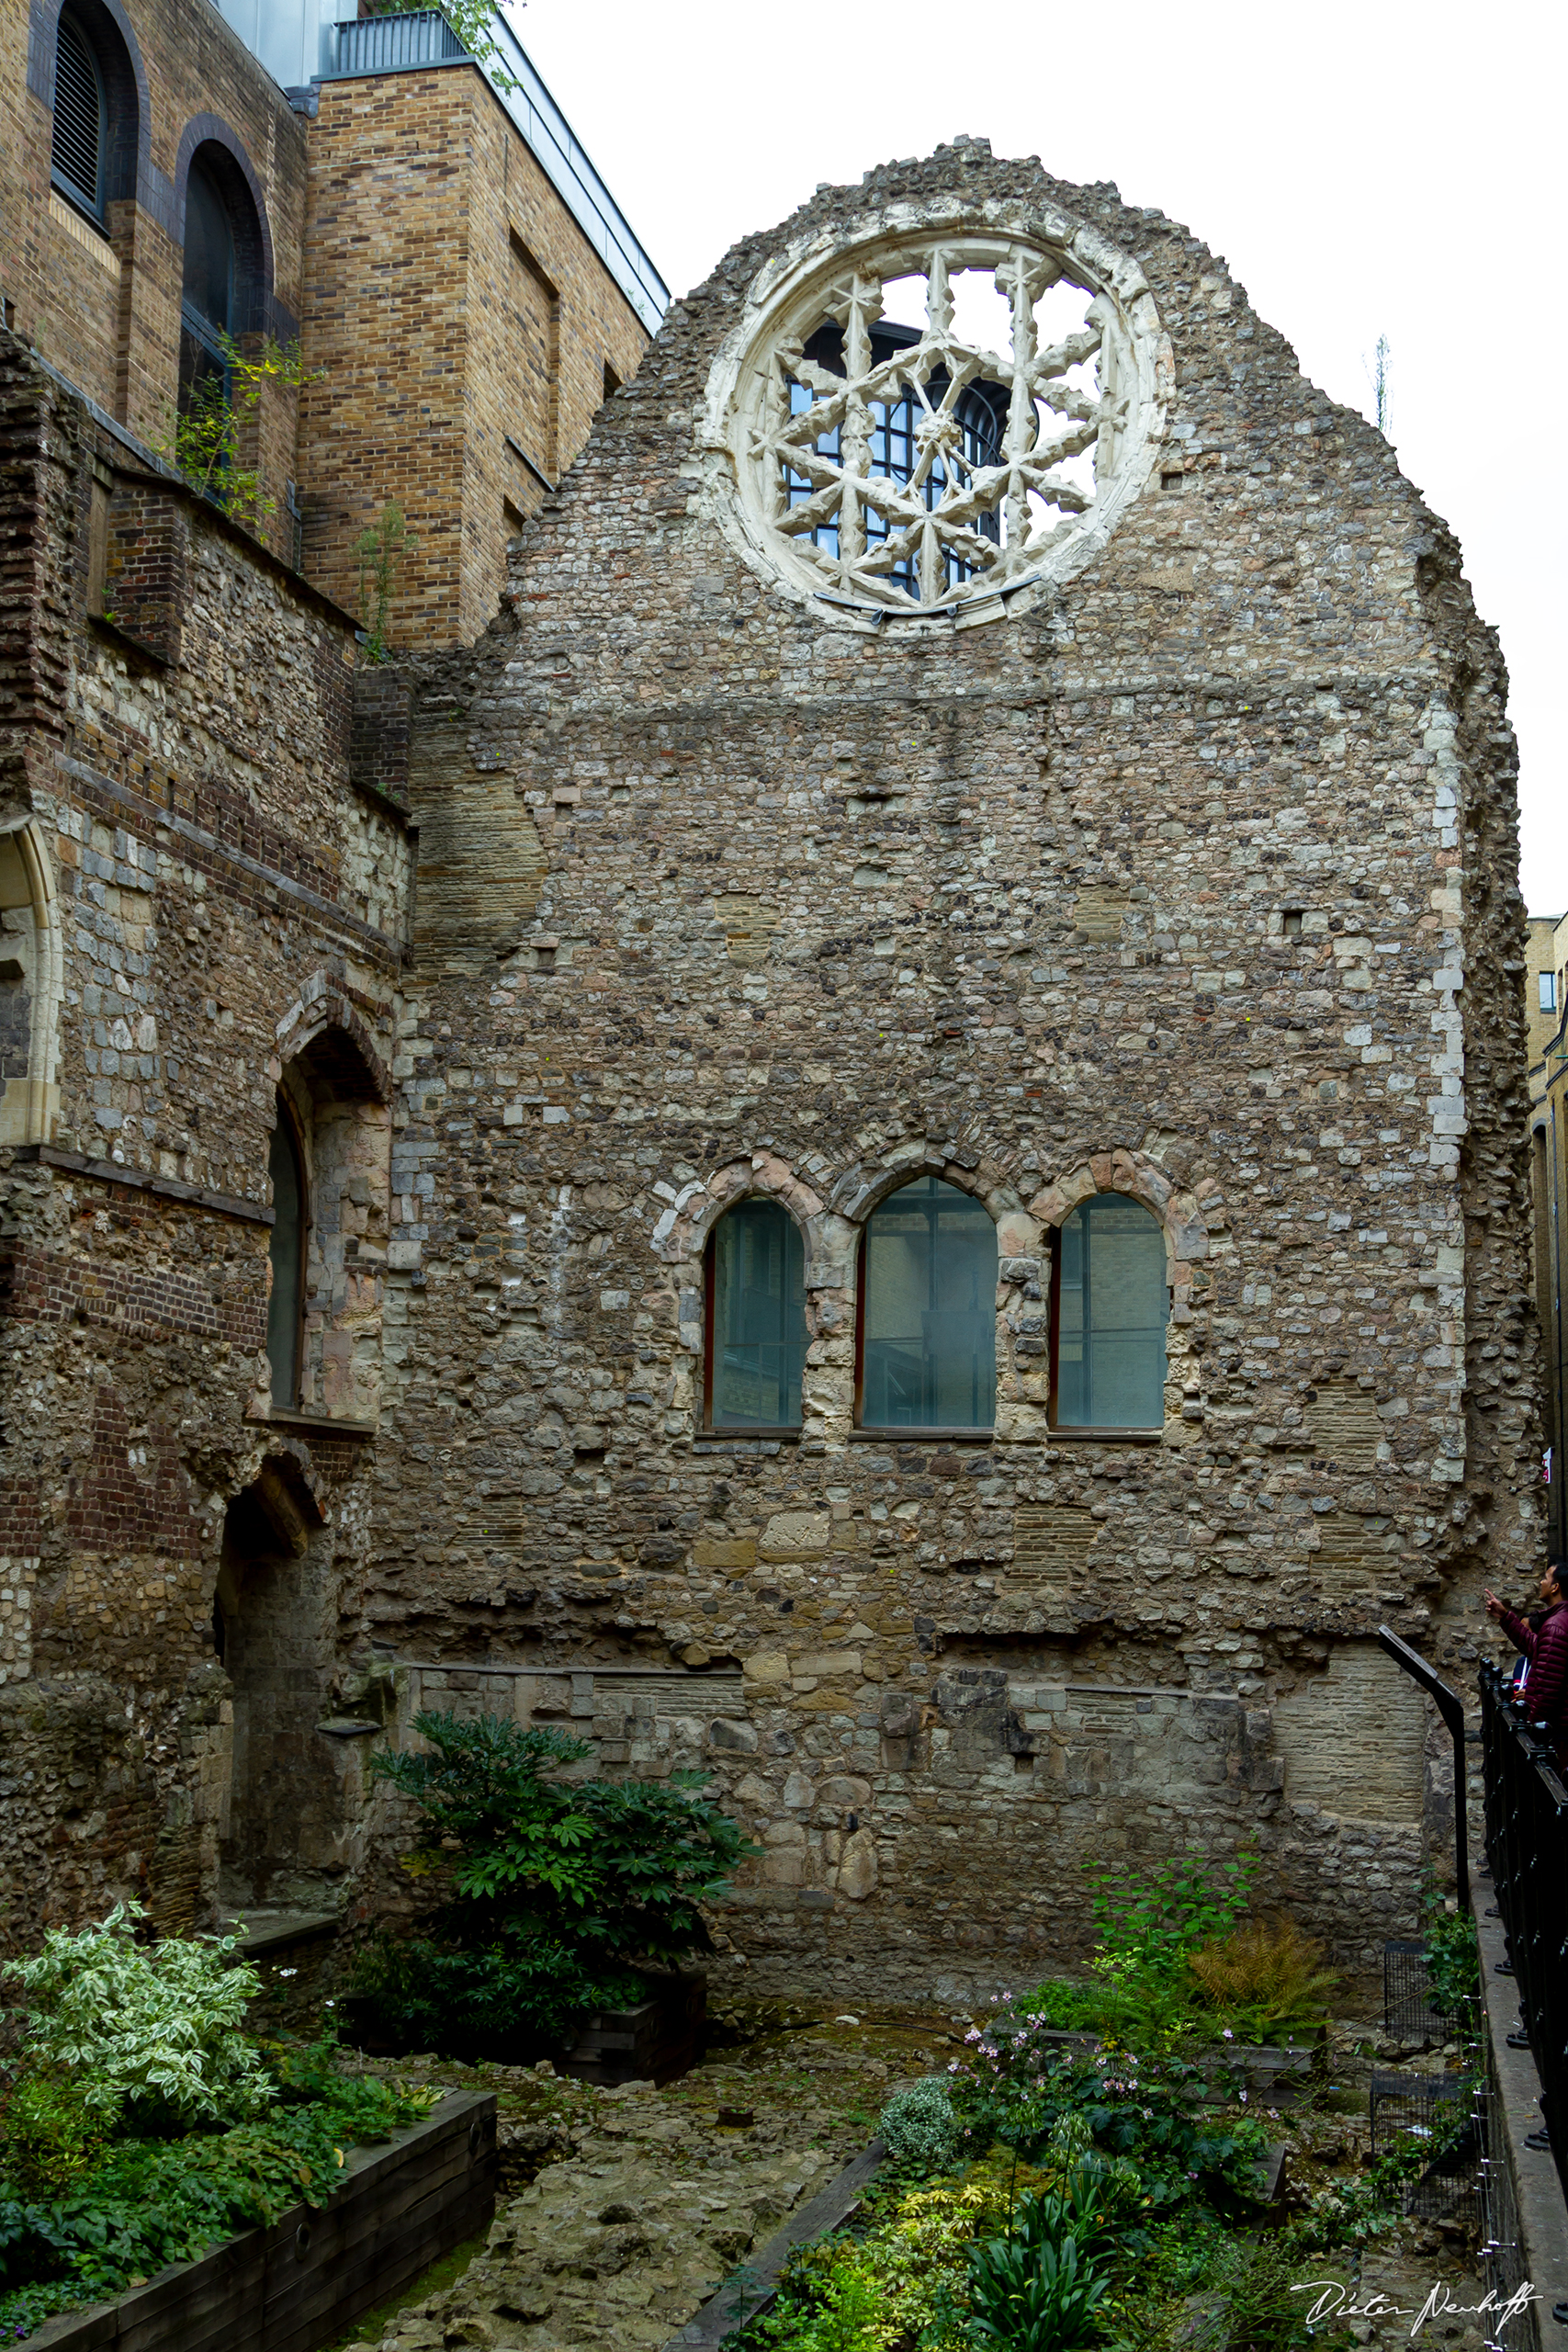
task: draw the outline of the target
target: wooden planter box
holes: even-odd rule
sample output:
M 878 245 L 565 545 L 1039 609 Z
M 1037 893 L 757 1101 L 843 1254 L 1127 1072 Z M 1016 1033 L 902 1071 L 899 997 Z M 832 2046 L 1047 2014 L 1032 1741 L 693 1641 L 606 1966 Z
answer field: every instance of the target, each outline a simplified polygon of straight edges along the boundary
M 558 2070 L 578 2078 L 610 2087 L 635 2079 L 664 2084 L 686 2073 L 702 2059 L 705 2039 L 706 1985 L 703 1978 L 677 1976 L 657 1981 L 649 2000 L 627 2011 L 596 2013 L 588 2018 L 570 2052 L 556 2061 Z
M 343 2184 L 323 2210 L 294 2207 L 273 2228 L 251 2230 L 220 2245 L 198 2261 L 174 2267 L 117 2301 L 62 2313 L 28 2339 L 28 2352 L 316 2352 L 373 2307 L 390 2300 L 447 2250 L 487 2226 L 493 2214 L 497 2172 L 496 2107 L 493 2096 L 449 2093 L 426 2120 L 384 2143 L 348 2151 Z

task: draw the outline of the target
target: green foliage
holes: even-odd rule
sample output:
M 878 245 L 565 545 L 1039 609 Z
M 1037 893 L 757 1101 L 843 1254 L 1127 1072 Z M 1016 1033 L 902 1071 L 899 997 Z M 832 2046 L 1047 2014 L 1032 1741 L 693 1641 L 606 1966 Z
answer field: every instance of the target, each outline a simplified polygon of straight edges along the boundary
M 145 1916 L 141 1905 L 118 1904 L 102 1924 L 76 1933 L 51 1930 L 38 1957 L 3 1963 L 0 1973 L 16 1978 L 39 2004 L 25 2014 L 28 2045 L 35 2058 L 79 2084 L 85 2102 L 112 2124 L 127 2107 L 145 2124 L 230 2121 L 259 2112 L 275 2093 L 256 2049 L 242 2031 L 247 2005 L 262 1988 L 254 1968 L 231 1961 L 238 1938 L 169 1939 L 149 1945 L 135 1941 L 135 1922 Z
M 1086 2254 L 1058 2199 L 1025 2201 L 1009 2235 L 975 2245 L 969 2255 L 967 2339 L 985 2352 L 1077 2352 L 1092 2340 L 1094 2315 L 1111 2283 L 1100 2267 Z
M 18 2075 L 0 2099 L 0 2175 L 14 2180 L 28 2194 L 42 2194 L 65 2188 L 100 2158 L 107 2131 L 104 2111 L 90 2101 L 87 2089 L 80 2081 L 48 2068 L 29 2067 Z
M 1405 2189 L 1458 2147 L 1473 2128 L 1473 2083 L 1467 2079 L 1461 2095 L 1439 2103 L 1434 2126 L 1408 2131 L 1373 2159 L 1359 2175 L 1337 2177 L 1329 2188 L 1314 2193 L 1305 2212 L 1282 2235 L 1295 2252 L 1355 2245 L 1387 2234 L 1403 2212 Z
M 127 2138 L 111 2142 L 95 2165 L 65 2186 L 39 2192 L 6 2167 L 0 2175 L 0 2335 L 38 2324 L 48 2310 L 118 2294 L 172 2263 L 195 2259 L 229 2234 L 253 2225 L 271 2226 L 292 2204 L 322 2205 L 336 2188 L 351 2143 L 378 2138 L 421 2119 L 436 2094 L 330 2075 L 331 2046 L 320 2044 L 314 2052 L 273 2053 L 283 2091 L 267 2120 L 217 2134 L 194 2131 L 175 2140 Z
M 970 2054 L 955 2064 L 950 2078 L 964 2145 L 978 2154 L 998 2140 L 1032 2161 L 1045 2152 L 1064 2118 L 1077 2117 L 1094 2148 L 1136 2165 L 1145 2194 L 1156 2206 L 1179 2203 L 1201 2188 L 1250 2197 L 1267 2137 L 1260 2121 L 1206 2113 L 1200 2105 L 1204 2085 L 1197 2069 L 1177 2059 L 1140 2057 L 1107 2043 L 1088 2055 L 1068 2052 L 1043 2038 L 1045 2021 L 1036 2013 L 1012 2020 L 1005 2032 L 969 2030 Z
M 638 1998 L 637 1966 L 671 1964 L 708 1941 L 700 1905 L 724 1891 L 747 1847 L 739 1826 L 698 1794 L 706 1775 L 686 1771 L 663 1783 L 563 1779 L 560 1769 L 584 1761 L 590 1747 L 553 1728 L 525 1731 L 498 1717 L 426 1712 L 414 1722 L 429 1751 L 378 1754 L 372 1769 L 421 1808 L 429 1832 L 405 1864 L 414 1875 L 438 1877 L 447 1891 L 434 1943 L 423 1939 L 400 1960 L 384 1951 L 367 1959 L 352 1989 L 375 2003 L 383 2023 L 426 2047 L 486 2049 L 486 2033 L 513 2041 L 529 2031 L 558 2041 L 569 2037 L 571 2016 Z
M 493 1942 L 476 1950 L 446 1949 L 426 1939 L 380 1939 L 360 1957 L 349 1990 L 373 2035 L 409 2051 L 437 2050 L 463 2059 L 529 2060 L 537 2054 L 537 2044 L 569 2045 L 584 2014 L 599 2009 L 624 2009 L 637 2005 L 647 1995 L 643 1979 L 631 1969 L 594 1969 L 574 1950 L 557 1940 L 501 1926 Z
M 363 654 L 367 664 L 380 665 L 390 658 L 388 633 L 389 611 L 398 574 L 404 560 L 417 545 L 416 535 L 409 530 L 401 509 L 390 502 L 383 507 L 375 524 L 361 536 L 355 546 L 359 560 L 359 598 L 367 630 Z
M 1151 1868 L 1135 1868 L 1124 1861 L 1086 1864 L 1093 1890 L 1093 1910 L 1098 1934 L 1097 1973 L 1112 1979 L 1181 1981 L 1192 1952 L 1226 1936 L 1247 1909 L 1259 1865 L 1258 1853 L 1247 1849 L 1221 1861 L 1191 1848 Z
M 492 30 L 496 10 L 492 0 L 440 0 L 441 12 L 469 54 L 480 62 L 493 85 L 503 94 L 514 93 L 520 86 L 515 78 L 500 63 L 501 53 Z M 430 4 L 430 0 L 372 0 L 367 13 L 375 16 L 419 12 Z
M 1435 1876 L 1428 1872 L 1423 1896 L 1423 1930 L 1427 1951 L 1427 1975 L 1430 2006 L 1442 2015 L 1461 2015 L 1480 1992 L 1480 1963 L 1474 1919 L 1468 1912 L 1450 1911 Z
M 953 2163 L 958 2151 L 958 2127 L 946 2083 L 931 2079 L 896 2093 L 884 2109 L 877 2129 L 891 2159 L 901 2166 L 929 2172 L 940 2171 Z
M 198 375 L 183 405 L 167 417 L 162 435 L 153 439 L 153 447 L 175 467 L 194 490 L 254 534 L 276 510 L 276 502 L 265 494 L 259 473 L 240 464 L 242 447 L 266 385 L 273 383 L 293 390 L 325 372 L 305 370 L 297 341 L 284 346 L 269 336 L 248 353 L 227 334 L 219 334 L 225 367 Z

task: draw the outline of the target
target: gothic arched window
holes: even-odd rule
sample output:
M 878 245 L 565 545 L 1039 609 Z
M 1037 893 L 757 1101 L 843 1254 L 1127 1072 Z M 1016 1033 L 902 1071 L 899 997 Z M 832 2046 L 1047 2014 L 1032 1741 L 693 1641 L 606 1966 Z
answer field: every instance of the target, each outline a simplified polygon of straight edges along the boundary
M 900 1189 L 878 1205 L 866 1225 L 860 1259 L 858 1419 L 867 1429 L 989 1430 L 995 1419 L 998 1249 L 995 1225 L 982 1202 L 935 1178 L 922 1178 Z
M 299 1400 L 309 1197 L 303 1159 L 291 1107 L 279 1092 L 269 1158 L 274 1215 L 269 1247 L 271 1275 L 266 1350 L 271 1369 L 271 1400 L 276 1407 L 293 1408 Z
M 1168 1295 L 1164 1233 L 1155 1216 L 1136 1202 L 1116 1193 L 1100 1193 L 1080 1203 L 1063 1222 L 1055 1238 L 1052 1312 L 1054 1424 L 1063 1428 L 1150 1429 L 1163 1426 Z
M 753 1198 L 738 1203 L 719 1222 L 708 1242 L 706 1257 L 706 1423 L 710 1428 L 797 1429 L 802 1423 L 802 1380 L 807 1340 L 805 1310 L 804 1247 L 800 1231 L 784 1210 L 773 1202 Z

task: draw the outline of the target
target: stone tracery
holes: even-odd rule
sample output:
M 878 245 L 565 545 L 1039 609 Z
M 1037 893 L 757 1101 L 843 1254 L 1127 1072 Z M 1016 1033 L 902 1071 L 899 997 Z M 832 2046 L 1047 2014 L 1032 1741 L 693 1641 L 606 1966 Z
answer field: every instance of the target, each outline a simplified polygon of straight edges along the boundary
M 1110 508 L 1135 491 L 1146 468 L 1127 462 L 1157 428 L 1158 323 L 1142 281 L 1116 290 L 1071 247 L 964 227 L 861 247 L 779 296 L 739 379 L 729 435 L 749 524 L 795 583 L 887 615 L 976 604 L 1061 569 L 1091 517 L 1109 525 Z M 1007 349 L 987 350 L 960 315 L 956 281 L 984 271 L 1006 305 Z M 1086 295 L 1080 323 L 1054 336 L 1036 312 L 1056 286 Z M 888 288 L 914 277 L 924 282 L 924 324 L 900 326 L 888 314 Z

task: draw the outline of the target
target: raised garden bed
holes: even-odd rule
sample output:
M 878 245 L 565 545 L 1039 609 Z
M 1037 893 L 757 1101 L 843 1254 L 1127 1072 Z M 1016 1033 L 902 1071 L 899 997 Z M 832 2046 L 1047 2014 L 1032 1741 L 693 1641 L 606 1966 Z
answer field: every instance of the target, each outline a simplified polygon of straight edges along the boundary
M 440 2256 L 486 2226 L 493 2214 L 497 2175 L 496 2104 L 493 2096 L 452 2093 L 425 2120 L 386 2143 L 347 2150 L 343 2185 L 324 2208 L 293 2207 L 271 2229 L 254 2229 L 229 2240 L 197 2261 L 174 2267 L 116 2301 L 62 2313 L 28 2339 L 28 2352 L 316 2352 L 370 2309 L 392 2298 Z

